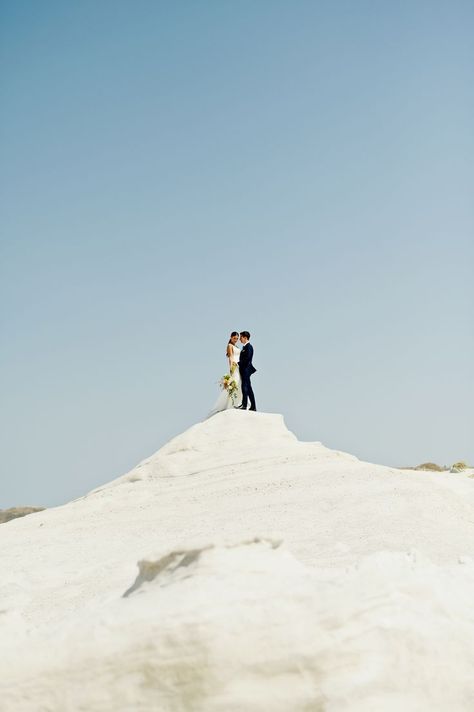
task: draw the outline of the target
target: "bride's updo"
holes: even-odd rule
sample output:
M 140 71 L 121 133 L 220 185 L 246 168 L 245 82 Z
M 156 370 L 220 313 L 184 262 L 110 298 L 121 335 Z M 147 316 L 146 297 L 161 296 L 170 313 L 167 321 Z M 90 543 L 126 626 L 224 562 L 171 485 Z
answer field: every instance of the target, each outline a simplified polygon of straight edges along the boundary
M 227 346 L 233 342 L 231 341 L 234 336 L 239 336 L 239 332 L 235 331 L 233 331 L 230 336 Z M 227 348 L 226 350 L 226 355 L 227 353 Z

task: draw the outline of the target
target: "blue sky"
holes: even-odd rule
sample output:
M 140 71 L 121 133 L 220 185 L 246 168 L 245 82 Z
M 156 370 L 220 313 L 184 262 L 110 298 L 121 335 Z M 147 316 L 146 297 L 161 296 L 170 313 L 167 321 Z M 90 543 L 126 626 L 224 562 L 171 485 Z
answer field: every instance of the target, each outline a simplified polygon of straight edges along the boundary
M 230 330 L 250 330 L 255 351 L 254 389 L 260 411 L 280 412 L 299 439 L 319 441 L 369 461 L 392 465 L 474 460 L 472 401 L 474 209 L 473 54 L 474 7 L 471 2 L 178 2 L 18 2 L 0 3 L 0 117 L 2 213 L 0 218 L 1 434 L 0 506 L 63 503 L 125 472 L 176 434 L 203 418 L 216 399 L 218 379 L 225 369 L 225 346 Z

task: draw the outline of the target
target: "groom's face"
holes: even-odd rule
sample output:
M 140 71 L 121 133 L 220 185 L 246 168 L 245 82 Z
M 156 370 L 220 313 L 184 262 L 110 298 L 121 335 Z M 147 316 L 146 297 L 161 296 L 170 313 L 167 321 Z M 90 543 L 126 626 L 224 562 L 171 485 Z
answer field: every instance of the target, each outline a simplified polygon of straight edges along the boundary
M 240 336 L 240 339 L 241 343 L 245 345 L 246 344 L 248 340 L 247 337 L 243 336 Z

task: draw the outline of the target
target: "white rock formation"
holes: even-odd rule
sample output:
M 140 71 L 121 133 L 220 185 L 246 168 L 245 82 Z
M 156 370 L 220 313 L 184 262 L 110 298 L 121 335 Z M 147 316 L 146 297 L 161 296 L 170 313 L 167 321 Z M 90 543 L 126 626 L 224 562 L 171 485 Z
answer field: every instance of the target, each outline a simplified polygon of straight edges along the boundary
M 416 472 L 374 465 L 316 443 L 301 443 L 285 428 L 282 416 L 229 410 L 191 428 L 122 477 L 66 505 L 6 523 L 0 529 L 0 711 L 5 712 L 117 712 L 126 711 L 191 712 L 426 711 L 474 710 L 474 517 L 474 479 L 461 474 Z

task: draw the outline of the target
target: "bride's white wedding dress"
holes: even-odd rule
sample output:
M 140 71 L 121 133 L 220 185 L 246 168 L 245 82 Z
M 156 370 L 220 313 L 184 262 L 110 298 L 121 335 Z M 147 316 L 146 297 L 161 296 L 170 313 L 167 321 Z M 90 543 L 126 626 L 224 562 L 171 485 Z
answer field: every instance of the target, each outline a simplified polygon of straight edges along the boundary
M 230 344 L 232 351 L 232 361 L 237 364 L 231 377 L 236 381 L 238 388 L 234 395 L 234 402 L 225 389 L 221 392 L 214 406 L 210 412 L 209 417 L 214 414 L 241 404 L 242 400 L 241 381 L 239 368 L 240 350 L 237 346 Z

